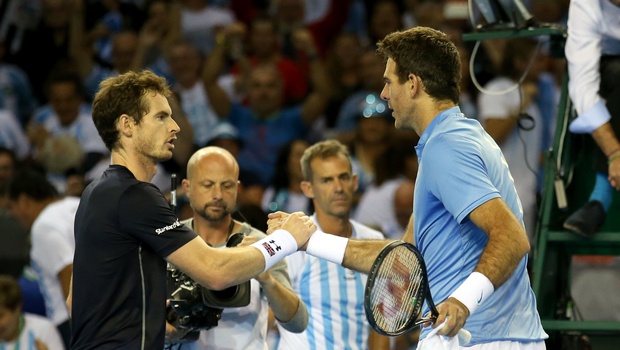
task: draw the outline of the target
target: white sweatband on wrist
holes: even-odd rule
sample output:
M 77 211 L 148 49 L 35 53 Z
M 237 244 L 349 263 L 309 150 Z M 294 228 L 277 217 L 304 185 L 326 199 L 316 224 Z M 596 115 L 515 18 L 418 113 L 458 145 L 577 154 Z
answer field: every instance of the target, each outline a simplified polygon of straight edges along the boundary
M 470 315 L 474 313 L 479 306 L 494 292 L 494 287 L 491 281 L 486 276 L 479 272 L 474 272 L 449 296 L 455 298 L 466 306 L 469 310 Z
M 306 253 L 319 258 L 338 264 L 342 264 L 348 240 L 347 238 L 325 233 L 317 230 L 317 231 L 313 233 L 308 242 L 306 250 Z
M 294 237 L 287 231 L 282 229 L 278 229 L 264 238 L 250 245 L 260 250 L 264 257 L 265 261 L 265 268 L 262 272 L 266 271 L 285 257 L 297 251 L 298 246 Z

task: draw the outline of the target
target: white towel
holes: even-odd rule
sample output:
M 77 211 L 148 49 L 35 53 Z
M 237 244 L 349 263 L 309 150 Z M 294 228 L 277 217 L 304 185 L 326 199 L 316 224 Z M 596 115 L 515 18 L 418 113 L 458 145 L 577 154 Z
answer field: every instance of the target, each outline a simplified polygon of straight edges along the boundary
M 452 350 L 461 349 L 461 347 L 470 341 L 460 331 L 457 337 L 450 337 L 437 334 L 445 325 L 448 320 L 448 317 L 444 322 L 431 331 L 423 340 L 419 342 L 417 350 Z

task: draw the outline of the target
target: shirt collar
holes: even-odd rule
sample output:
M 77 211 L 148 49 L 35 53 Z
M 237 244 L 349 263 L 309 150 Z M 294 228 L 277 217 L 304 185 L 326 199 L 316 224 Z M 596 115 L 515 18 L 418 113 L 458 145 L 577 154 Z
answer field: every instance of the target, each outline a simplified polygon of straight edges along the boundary
M 417 156 L 421 158 L 421 153 L 425 145 L 430 137 L 433 133 L 434 129 L 450 116 L 457 114 L 461 114 L 460 106 L 456 106 L 445 110 L 441 111 L 431 122 L 420 137 L 418 144 L 415 148 Z

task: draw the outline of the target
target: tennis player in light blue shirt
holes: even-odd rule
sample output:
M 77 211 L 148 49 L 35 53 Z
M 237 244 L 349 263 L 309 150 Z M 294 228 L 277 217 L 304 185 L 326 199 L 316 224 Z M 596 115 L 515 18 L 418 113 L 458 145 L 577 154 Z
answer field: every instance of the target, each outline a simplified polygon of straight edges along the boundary
M 438 314 L 435 322 L 421 333 L 418 349 L 468 349 L 472 347 L 477 350 L 544 350 L 547 336 L 542 327 L 526 268 L 530 245 L 524 228 L 522 208 L 510 172 L 499 147 L 477 121 L 465 118 L 459 108 L 460 61 L 458 50 L 446 34 L 434 29 L 420 26 L 389 34 L 377 44 L 378 52 L 387 60 L 384 75 L 385 84 L 380 97 L 387 101 L 398 129 L 412 129 L 421 138 L 416 148 L 419 164 L 414 197 L 414 211 L 403 239 L 419 247 L 426 264 L 430 287 Z M 379 252 L 384 248 L 387 242 L 347 239 L 316 231 L 308 240 L 306 254 L 339 263 L 348 268 L 368 273 Z M 454 338 L 462 328 L 472 333 L 469 342 L 464 344 Z M 283 219 L 270 214 L 270 227 Z M 424 315 L 430 309 L 425 305 Z
M 429 125 L 422 135 L 416 148 L 419 161 L 419 168 L 414 195 L 414 203 L 425 203 L 414 207 L 414 240 L 425 259 L 433 299 L 438 303 L 448 298 L 468 277 L 474 270 L 488 242 L 488 236 L 468 218 L 471 211 L 491 199 L 502 198 L 522 224 L 522 211 L 511 174 L 498 146 L 476 120 L 466 118 L 456 106 L 440 113 Z M 517 341 L 546 338 L 537 315 L 535 297 L 530 285 L 526 267 L 527 254 L 519 262 L 515 271 L 467 320 L 465 327 L 472 334 L 471 345 L 481 342 L 506 340 Z M 431 331 L 429 327 L 422 330 L 421 340 Z

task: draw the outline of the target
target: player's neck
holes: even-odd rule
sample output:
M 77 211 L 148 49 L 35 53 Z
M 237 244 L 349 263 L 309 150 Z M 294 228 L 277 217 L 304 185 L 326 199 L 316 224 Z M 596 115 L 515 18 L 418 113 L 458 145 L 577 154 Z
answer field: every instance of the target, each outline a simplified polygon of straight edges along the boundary
M 418 135 L 422 135 L 426 129 L 435 118 L 438 115 L 442 112 L 458 105 L 448 100 L 436 101 L 432 100 L 428 100 L 427 103 L 423 103 L 418 106 L 418 125 L 414 126 L 413 128 Z
M 145 182 L 151 182 L 157 171 L 157 163 L 150 159 L 136 156 L 123 150 L 114 150 L 111 154 L 111 165 L 120 165 L 126 167 L 134 176 L 138 180 Z
M 237 224 L 230 215 L 218 221 L 209 221 L 198 215 L 194 215 L 194 231 L 206 242 L 212 246 L 220 246 L 226 243 L 231 233 L 236 232 Z

